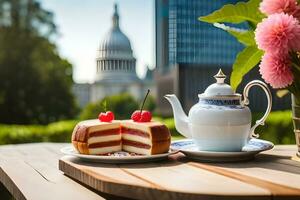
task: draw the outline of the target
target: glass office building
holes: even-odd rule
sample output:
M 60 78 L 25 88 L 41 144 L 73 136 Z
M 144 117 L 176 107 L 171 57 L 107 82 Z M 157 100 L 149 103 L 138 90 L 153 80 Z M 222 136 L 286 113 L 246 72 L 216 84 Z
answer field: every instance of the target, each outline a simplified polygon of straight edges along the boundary
M 213 64 L 218 65 L 220 64 L 231 65 L 233 62 L 237 53 L 242 49 L 242 45 L 237 42 L 234 38 L 223 31 L 218 30 L 218 29 L 210 24 L 201 22 L 196 19 L 200 16 L 203 16 L 221 7 L 227 3 L 235 3 L 238 1 L 222 0 L 213 1 L 209 0 L 169 0 L 168 22 L 169 22 L 168 32 L 169 38 L 168 37 L 169 51 L 169 64 L 182 63 L 200 63 L 204 65 L 209 64 L 209 65 Z
M 157 65 L 158 68 L 169 68 L 174 66 L 179 63 L 209 65 L 218 65 L 222 64 L 228 66 L 232 65 L 236 55 L 242 48 L 242 45 L 236 42 L 235 38 L 220 30 L 210 24 L 198 21 L 198 17 L 206 15 L 228 3 L 236 3 L 238 0 L 219 0 L 215 1 L 207 0 L 156 0 L 156 40 L 157 38 L 156 49 L 160 49 L 158 52 L 164 47 L 165 52 L 156 57 Z M 162 36 L 166 36 L 163 39 Z M 162 62 L 165 58 L 166 60 Z M 167 71 L 167 69 L 162 70 Z
M 229 84 L 229 76 L 237 53 L 243 49 L 243 46 L 233 37 L 224 31 L 219 29 L 208 23 L 202 22 L 198 20 L 198 16 L 204 16 L 220 8 L 224 5 L 230 3 L 235 4 L 239 0 L 155 0 L 155 20 L 156 60 L 158 92 L 158 104 L 160 112 L 170 114 L 170 108 L 163 99 L 163 95 L 167 93 L 175 93 L 181 100 L 186 111 L 197 102 L 197 94 L 204 92 L 205 88 L 216 80 L 212 77 L 221 67 L 228 76 L 227 81 Z M 245 83 L 251 80 L 260 78 L 257 69 L 246 76 Z M 289 101 L 282 102 L 278 102 L 280 108 L 284 107 Z M 265 99 L 263 96 L 261 102 L 257 102 L 257 105 L 265 104 Z M 264 95 L 259 91 L 254 95 Z M 239 92 L 244 87 L 242 83 Z M 256 103 L 252 103 L 254 108 Z M 274 101 L 275 106 L 277 100 Z M 260 108 L 261 106 L 255 106 Z

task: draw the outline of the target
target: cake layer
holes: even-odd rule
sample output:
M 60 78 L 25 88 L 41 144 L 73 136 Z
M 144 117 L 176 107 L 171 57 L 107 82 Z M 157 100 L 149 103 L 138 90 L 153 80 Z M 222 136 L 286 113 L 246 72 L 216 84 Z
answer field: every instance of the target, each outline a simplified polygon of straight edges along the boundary
M 131 140 L 128 144 L 128 142 L 125 142 L 125 144 L 123 139 L 122 148 L 125 151 L 132 152 L 140 154 L 151 155 L 163 153 L 167 153 L 169 151 L 170 141 L 170 140 L 156 142 L 152 143 L 152 144 L 151 148 L 144 148 L 139 145 L 141 144 L 136 145 L 136 143 L 133 144 Z
M 121 145 L 117 145 L 117 146 L 104 147 L 98 148 L 90 148 L 89 150 L 89 154 L 93 155 L 97 155 L 110 153 L 117 152 L 122 150 Z
M 120 122 L 118 121 L 114 121 L 110 123 L 106 122 L 101 122 L 97 119 L 93 120 L 89 120 L 83 121 L 77 124 L 73 131 L 72 136 L 72 141 L 85 142 L 87 142 L 88 137 L 89 139 L 89 134 L 92 133 L 107 130 L 113 130 L 120 129 Z
M 149 145 L 153 144 L 152 143 L 150 139 L 151 138 L 147 138 L 139 136 L 126 133 L 122 133 L 122 139 L 127 140 L 139 142 Z
M 88 147 L 89 149 L 94 148 L 105 147 L 114 146 L 121 145 L 121 140 L 118 140 L 114 141 L 109 141 L 96 143 L 90 144 L 88 144 Z
M 123 144 L 122 148 L 124 151 L 131 152 L 144 155 L 151 155 L 151 149 L 145 149 L 132 146 L 125 145 Z
M 121 122 L 121 126 L 124 128 L 132 129 L 134 130 L 138 130 L 142 131 L 146 133 L 151 133 L 151 128 L 154 127 L 159 126 L 163 126 L 163 124 L 159 122 L 153 122 L 155 121 L 149 122 L 135 122 L 132 120 L 124 120 L 122 121 Z
M 100 122 L 97 118 L 96 122 L 91 122 L 92 125 L 88 127 L 88 133 L 94 132 L 107 130 L 118 129 L 120 128 L 120 122 L 115 120 L 116 121 L 108 122 Z M 94 120 L 90 120 L 88 121 L 92 121 Z
M 123 120 L 125 121 L 121 121 L 121 127 L 128 129 L 137 130 L 146 133 L 148 133 L 152 142 L 159 141 L 170 140 L 170 133 L 167 127 L 163 124 L 159 122 L 135 122 L 131 120 Z
M 104 130 L 92 132 L 89 133 L 89 137 L 101 136 L 116 135 L 120 134 L 120 128 L 118 127 L 119 128 L 111 129 Z
M 110 141 L 121 140 L 121 134 L 117 134 L 119 135 L 114 135 L 102 136 L 92 137 L 88 138 L 87 143 L 88 141 L 88 144 L 98 143 L 101 142 Z
M 140 142 L 134 141 L 123 139 L 122 142 L 123 147 L 124 145 L 128 146 L 132 146 L 145 149 L 150 149 L 151 147 L 151 145 L 145 144 Z
M 146 138 L 149 138 L 150 136 L 148 132 L 146 132 L 139 130 L 131 128 L 121 126 L 123 127 L 121 127 L 121 131 L 122 135 L 124 133 L 138 136 Z

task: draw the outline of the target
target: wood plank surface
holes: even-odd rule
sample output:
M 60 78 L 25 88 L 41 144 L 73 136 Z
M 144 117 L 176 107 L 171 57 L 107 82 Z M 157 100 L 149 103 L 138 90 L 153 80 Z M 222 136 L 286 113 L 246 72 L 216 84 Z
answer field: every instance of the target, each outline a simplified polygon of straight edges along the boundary
M 263 154 L 258 155 L 255 160 L 247 162 L 218 164 L 193 162 L 187 159 L 184 155 L 180 154 L 172 156 L 169 160 L 155 163 L 133 164 L 121 164 L 117 165 L 111 164 L 91 163 L 87 163 L 70 156 L 65 156 L 59 160 L 59 168 L 67 175 L 99 191 L 129 198 L 146 199 L 255 199 L 300 199 L 300 163 L 290 158 L 296 153 L 296 146 L 279 146 L 274 149 Z
M 98 192 L 136 199 L 300 199 L 300 162 L 291 158 L 295 155 L 296 149 L 295 145 L 276 146 L 275 149 L 258 155 L 254 161 L 235 163 L 205 163 L 193 162 L 181 154 L 172 155 L 167 161 L 139 164 L 107 164 L 83 162 L 71 156 L 64 156 L 59 152 L 60 148 L 68 144 L 41 143 L 37 144 L 10 145 L 0 146 L 0 181 L 11 193 L 15 199 L 45 200 L 49 199 L 75 199 L 103 199 Z
M 58 160 L 62 155 L 59 149 L 67 144 L 61 144 L 41 143 L 38 144 L 10 145 L 0 146 L 0 181 L 5 186 L 15 199 L 20 200 L 28 199 L 29 200 L 51 200 L 58 199 L 71 200 L 79 200 L 86 199 L 99 200 L 103 199 L 101 196 L 71 179 L 63 175 L 63 173 L 58 170 Z

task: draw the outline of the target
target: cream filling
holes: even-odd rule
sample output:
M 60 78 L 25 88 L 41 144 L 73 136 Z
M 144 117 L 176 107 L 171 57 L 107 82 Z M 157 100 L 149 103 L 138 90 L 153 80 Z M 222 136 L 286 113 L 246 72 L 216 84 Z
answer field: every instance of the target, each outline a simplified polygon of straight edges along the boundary
M 101 125 L 95 125 L 88 128 L 88 132 L 90 132 L 88 133 L 101 131 L 107 130 L 114 129 L 119 129 L 120 127 L 120 122 L 113 122 L 109 123 L 101 122 Z
M 150 127 L 149 125 L 145 125 L 145 123 L 135 122 L 134 122 L 130 120 L 125 120 L 127 121 L 121 121 L 121 126 L 125 127 L 126 128 L 142 131 L 148 133 L 150 133 L 151 129 L 150 131 Z M 150 123 L 152 122 L 147 122 Z
M 121 140 L 121 134 L 117 134 L 119 135 L 114 135 L 100 136 L 96 136 L 89 138 L 88 139 L 88 144 L 90 144 L 104 142 L 110 141 Z
M 123 145 L 123 147 L 122 147 L 124 151 L 136 153 L 138 154 L 151 155 L 151 147 L 150 149 L 146 149 L 132 146 L 127 145 Z
M 150 138 L 140 137 L 142 136 L 134 135 L 130 134 L 122 133 L 122 139 L 133 141 L 138 142 L 145 144 L 152 145 L 152 141 L 151 143 Z
M 120 151 L 122 150 L 121 145 L 116 145 L 118 146 L 101 147 L 95 148 L 89 148 L 89 154 L 95 155 L 98 154 L 103 154 L 115 152 Z

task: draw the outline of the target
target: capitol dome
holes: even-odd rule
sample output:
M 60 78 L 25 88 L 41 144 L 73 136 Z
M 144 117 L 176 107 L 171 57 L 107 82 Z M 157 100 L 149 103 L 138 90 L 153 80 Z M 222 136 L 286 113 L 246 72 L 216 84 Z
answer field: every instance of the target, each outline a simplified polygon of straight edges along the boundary
M 110 81 L 129 82 L 138 80 L 136 73 L 136 60 L 133 55 L 133 53 L 130 42 L 128 38 L 121 30 L 119 24 L 119 16 L 117 6 L 116 4 L 114 8 L 114 13 L 112 19 L 112 27 L 102 41 L 99 47 L 97 58 L 97 69 L 96 80 L 97 82 Z
M 132 52 L 131 45 L 129 40 L 127 36 L 122 32 L 118 26 L 117 27 L 113 27 L 106 36 L 100 45 L 99 51 L 125 51 Z

